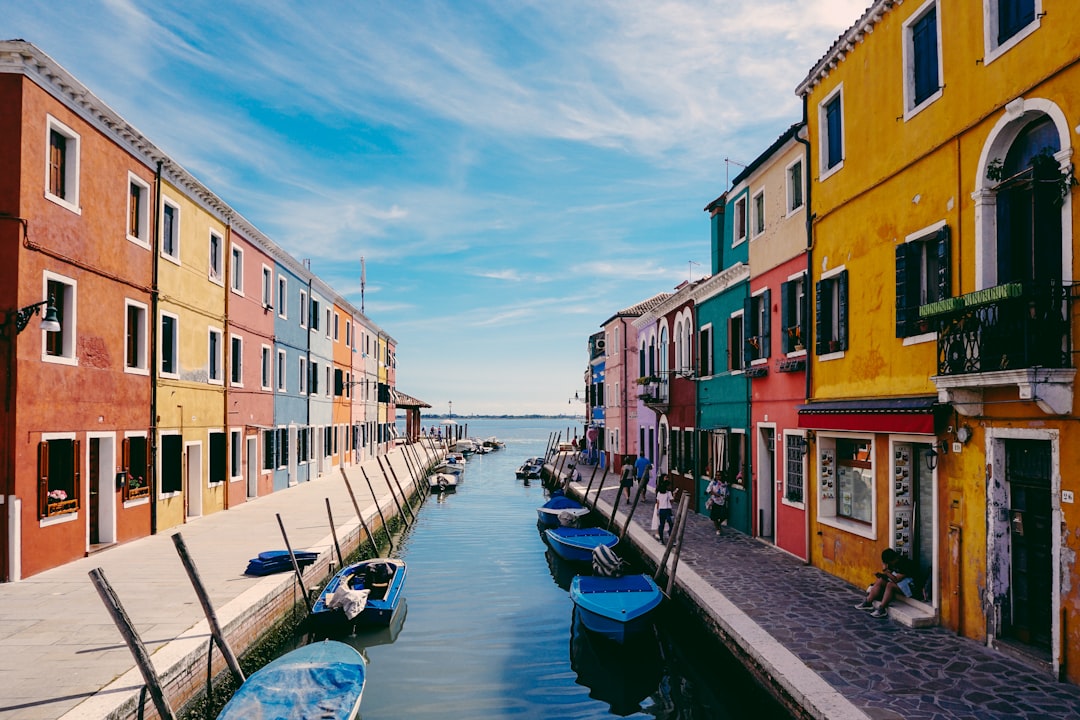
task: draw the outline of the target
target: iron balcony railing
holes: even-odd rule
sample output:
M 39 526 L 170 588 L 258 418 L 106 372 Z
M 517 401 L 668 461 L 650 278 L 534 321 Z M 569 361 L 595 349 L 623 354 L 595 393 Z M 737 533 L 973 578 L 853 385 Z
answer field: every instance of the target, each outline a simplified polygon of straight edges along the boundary
M 957 375 L 1032 368 L 1071 368 L 1071 308 L 1079 286 L 1056 283 L 1037 287 L 1022 283 L 1010 283 L 921 306 L 920 316 L 937 334 L 938 375 Z

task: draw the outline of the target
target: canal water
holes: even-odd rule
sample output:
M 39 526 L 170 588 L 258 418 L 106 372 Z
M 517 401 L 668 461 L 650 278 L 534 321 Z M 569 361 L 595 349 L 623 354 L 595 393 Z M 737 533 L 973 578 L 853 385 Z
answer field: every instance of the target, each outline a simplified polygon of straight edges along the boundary
M 468 419 L 470 437 L 499 437 L 505 449 L 470 459 L 456 493 L 429 496 L 394 552 L 408 563 L 405 606 L 391 629 L 360 633 L 345 640 L 360 649 L 368 660 L 368 677 L 361 707 L 362 720 L 516 718 L 573 718 L 652 717 L 664 719 L 790 718 L 706 631 L 672 608 L 659 615 L 657 638 L 621 648 L 575 628 L 573 606 L 567 592 L 574 570 L 554 563 L 537 526 L 536 508 L 547 499 L 539 481 L 525 485 L 514 472 L 527 457 L 541 455 L 551 434 L 574 427 L 569 419 Z

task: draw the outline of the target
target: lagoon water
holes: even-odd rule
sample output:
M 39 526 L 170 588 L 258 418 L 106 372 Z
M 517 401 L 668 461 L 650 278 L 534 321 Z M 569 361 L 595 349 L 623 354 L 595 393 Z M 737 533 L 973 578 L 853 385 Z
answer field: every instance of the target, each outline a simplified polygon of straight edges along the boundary
M 525 458 L 542 454 L 550 435 L 575 427 L 570 419 L 468 419 L 468 434 L 478 438 L 496 436 L 507 444 L 503 450 L 470 459 L 458 490 L 443 497 L 431 494 L 394 553 L 409 562 L 405 610 L 391 631 L 363 632 L 346 640 L 363 651 L 368 661 L 368 678 L 360 711 L 363 720 L 515 718 L 585 718 L 644 717 L 692 719 L 789 717 L 711 637 L 676 611 L 665 611 L 658 621 L 657 640 L 620 648 L 574 628 L 573 605 L 566 591 L 574 569 L 552 564 L 536 522 L 536 508 L 546 500 L 538 481 L 526 486 L 514 473 Z

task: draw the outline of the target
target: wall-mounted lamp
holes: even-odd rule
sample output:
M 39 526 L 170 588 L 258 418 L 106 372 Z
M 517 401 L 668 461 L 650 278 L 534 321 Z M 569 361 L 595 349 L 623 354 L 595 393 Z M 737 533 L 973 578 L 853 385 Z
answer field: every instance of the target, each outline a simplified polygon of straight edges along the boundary
M 805 456 L 808 452 L 809 444 L 804 436 L 794 435 L 791 440 L 792 446 L 795 449 Z
M 934 441 L 930 446 L 924 457 L 927 469 L 932 472 L 937 467 L 939 455 L 948 455 L 948 444 L 944 441 Z
M 39 329 L 48 332 L 59 332 L 61 328 L 57 310 L 53 303 L 53 298 L 51 298 L 24 307 L 18 310 L 9 311 L 5 316 L 4 322 L 5 334 L 8 323 L 14 321 L 16 331 L 15 335 L 20 334 L 28 325 L 32 317 L 39 314 L 41 306 L 47 306 Z

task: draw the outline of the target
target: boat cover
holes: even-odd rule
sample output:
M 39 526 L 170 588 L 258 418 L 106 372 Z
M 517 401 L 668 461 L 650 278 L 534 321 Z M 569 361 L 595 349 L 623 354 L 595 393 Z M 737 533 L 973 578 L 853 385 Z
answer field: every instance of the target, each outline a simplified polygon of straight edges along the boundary
M 345 578 L 326 601 L 326 607 L 330 609 L 341 609 L 349 620 L 354 619 L 365 609 L 370 592 L 370 588 L 356 589 L 350 587 L 349 578 Z
M 363 691 L 366 671 L 364 660 L 356 650 L 346 645 L 351 654 L 337 647 L 344 643 L 334 643 L 332 647 L 323 648 L 324 642 L 311 646 L 305 646 L 274 661 L 249 677 L 218 716 L 218 720 L 304 720 L 316 718 L 331 720 L 345 720 L 355 717 Z
M 542 507 L 550 510 L 573 509 L 578 509 L 582 508 L 582 505 L 574 500 L 564 495 L 560 495 L 550 498 Z
M 650 592 L 654 589 L 642 575 L 631 575 L 619 577 L 609 577 L 581 576 L 579 582 L 580 592 L 584 594 L 618 592 Z

